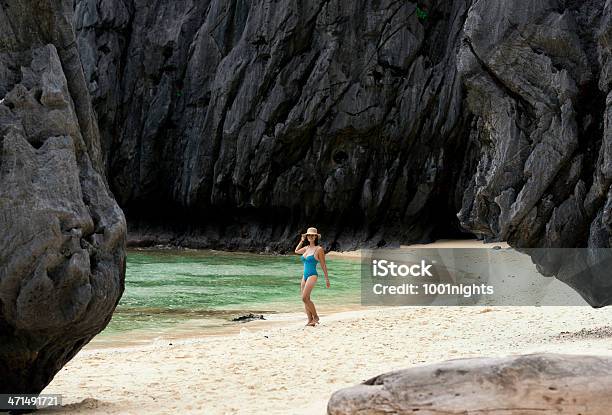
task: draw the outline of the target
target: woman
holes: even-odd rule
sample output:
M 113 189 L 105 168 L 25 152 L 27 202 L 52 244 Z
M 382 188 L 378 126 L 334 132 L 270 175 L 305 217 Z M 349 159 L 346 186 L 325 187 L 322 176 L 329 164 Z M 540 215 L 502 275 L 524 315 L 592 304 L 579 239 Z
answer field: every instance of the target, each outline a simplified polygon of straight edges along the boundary
M 317 244 L 321 236 L 314 227 L 310 227 L 305 234 L 301 234 L 301 239 L 294 252 L 301 255 L 301 260 L 304 264 L 304 272 L 301 281 L 301 293 L 308 319 L 306 326 L 315 326 L 320 321 L 314 303 L 310 300 L 310 295 L 318 278 L 316 267 L 317 263 L 320 263 L 323 270 L 326 281 L 326 287 L 329 288 L 330 284 L 325 259 L 325 254 L 323 248 Z M 307 238 L 309 246 L 302 247 L 302 245 Z

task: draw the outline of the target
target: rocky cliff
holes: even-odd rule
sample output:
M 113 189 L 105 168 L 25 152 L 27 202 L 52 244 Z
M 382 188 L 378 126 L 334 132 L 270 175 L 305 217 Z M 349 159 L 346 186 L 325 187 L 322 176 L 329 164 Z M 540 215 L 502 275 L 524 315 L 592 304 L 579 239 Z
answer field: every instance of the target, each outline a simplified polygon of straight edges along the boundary
M 72 1 L 28 1 L 0 1 L 0 25 L 3 34 L 0 40 L 0 393 L 36 393 L 41 391 L 68 360 L 107 325 L 124 288 L 126 223 L 123 214 L 113 199 L 105 182 L 98 131 L 78 53 L 72 23 Z
M 473 2 L 465 19 L 457 67 L 464 85 L 465 97 L 464 104 L 474 116 L 471 134 L 479 144 L 478 163 L 475 173 L 465 192 L 459 218 L 464 229 L 491 238 L 504 240 L 528 253 L 544 275 L 557 277 L 575 289 L 594 307 L 612 304 L 612 281 L 609 276 L 612 254 L 610 248 L 612 192 L 612 146 L 612 1 L 499 1 Z
M 120 1 L 110 1 L 78 1 L 76 11 L 79 49 L 100 125 L 107 170 L 113 192 L 124 209 L 134 238 L 143 242 L 172 242 L 194 246 L 283 250 L 293 246 L 301 229 L 313 223 L 323 230 L 326 246 L 341 249 L 429 239 L 437 235 L 460 233 L 456 213 L 460 210 L 463 192 L 476 167 L 470 137 L 474 118 L 462 105 L 464 93 L 457 69 L 463 24 L 470 4 L 466 1 L 423 3 L 428 12 L 417 13 L 416 3 L 391 1 Z
M 204 1 L 78 0 L 76 10 L 78 45 L 100 125 L 106 167 L 113 191 L 126 211 L 135 241 L 257 249 L 288 249 L 300 228 L 312 223 L 323 229 L 326 246 L 341 249 L 418 241 L 465 232 L 522 246 L 609 246 L 610 165 L 611 4 L 603 0 L 487 1 L 273 1 Z

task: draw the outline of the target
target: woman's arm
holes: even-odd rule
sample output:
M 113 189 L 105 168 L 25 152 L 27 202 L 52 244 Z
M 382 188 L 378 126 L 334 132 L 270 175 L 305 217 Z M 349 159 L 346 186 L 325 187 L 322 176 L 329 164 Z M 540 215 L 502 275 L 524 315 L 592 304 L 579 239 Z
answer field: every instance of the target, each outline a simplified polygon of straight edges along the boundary
M 321 264 L 322 269 L 323 269 L 326 282 L 326 287 L 330 289 L 330 282 L 328 276 L 328 272 L 325 260 L 325 256 L 324 249 L 320 246 L 316 253 L 320 256 L 319 257 L 318 259 Z
M 305 239 L 305 234 L 303 234 L 301 235 L 301 239 L 300 241 L 296 247 L 294 252 L 297 254 L 303 254 L 306 250 L 307 247 L 301 247 Z

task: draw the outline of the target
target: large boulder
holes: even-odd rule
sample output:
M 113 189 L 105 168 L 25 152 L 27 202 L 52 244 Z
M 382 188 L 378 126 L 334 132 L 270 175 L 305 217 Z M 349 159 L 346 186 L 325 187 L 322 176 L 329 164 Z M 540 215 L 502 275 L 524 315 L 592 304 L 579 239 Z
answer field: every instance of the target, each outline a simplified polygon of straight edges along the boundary
M 463 28 L 463 42 L 458 54 L 458 70 L 465 86 L 467 107 L 476 117 L 472 132 L 479 145 L 478 164 L 475 174 L 466 189 L 459 217 L 463 228 L 486 239 L 503 240 L 530 255 L 544 275 L 557 277 L 577 290 L 592 306 L 599 307 L 612 304 L 612 281 L 608 272 L 612 257 L 612 216 L 609 211 L 612 204 L 612 75 L 612 3 L 598 0 L 578 4 L 555 0 L 533 2 L 492 0 L 474 3 L 467 14 Z
M 459 51 L 458 67 L 466 88 L 466 104 L 478 120 L 473 132 L 480 144 L 479 165 L 465 195 L 460 217 L 464 228 L 488 238 L 502 239 L 517 247 L 557 248 L 576 247 L 610 247 L 607 223 L 608 188 L 611 182 L 610 143 L 612 132 L 609 117 L 612 85 L 604 59 L 610 54 L 609 27 L 612 3 L 596 0 L 584 4 L 566 5 L 563 1 L 545 0 L 536 2 L 492 0 L 485 3 L 477 2 L 470 8 L 463 29 L 464 40 Z
M 612 357 L 547 354 L 533 354 L 498 358 L 476 358 L 452 360 L 440 363 L 396 371 L 374 377 L 360 385 L 336 391 L 330 398 L 327 409 L 328 415 L 377 415 L 390 414 L 403 415 L 476 414 L 499 415 L 563 414 L 608 415 L 612 406 Z
M 126 224 L 123 214 L 114 200 L 104 179 L 96 120 L 78 56 L 72 22 L 72 1 L 43 1 L 3 1 L 0 10 L 0 127 L 0 393 L 36 393 L 41 391 L 66 362 L 106 326 L 124 289 Z

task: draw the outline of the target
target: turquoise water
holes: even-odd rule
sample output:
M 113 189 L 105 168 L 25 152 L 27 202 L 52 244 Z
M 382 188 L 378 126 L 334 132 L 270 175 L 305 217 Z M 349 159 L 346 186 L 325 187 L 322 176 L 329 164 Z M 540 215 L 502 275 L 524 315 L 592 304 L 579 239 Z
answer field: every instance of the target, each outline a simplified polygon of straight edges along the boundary
M 204 250 L 165 250 L 128 250 L 125 291 L 112 319 L 102 335 L 126 333 L 132 330 L 161 332 L 189 319 L 199 319 L 201 328 L 221 326 L 231 324 L 230 319 L 250 312 L 266 314 L 281 312 L 303 311 L 300 295 L 300 280 L 303 268 L 298 255 L 265 255 Z M 339 308 L 357 305 L 360 301 L 360 261 L 353 259 L 327 257 L 327 261 L 331 284 L 331 289 L 326 289 L 322 271 L 319 266 L 319 279 L 312 295 L 313 301 L 318 305 Z

